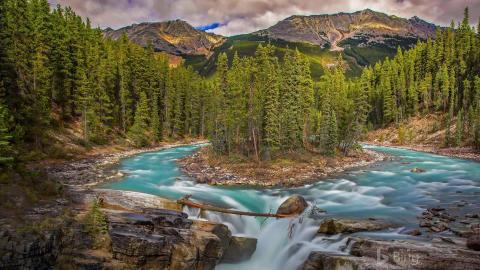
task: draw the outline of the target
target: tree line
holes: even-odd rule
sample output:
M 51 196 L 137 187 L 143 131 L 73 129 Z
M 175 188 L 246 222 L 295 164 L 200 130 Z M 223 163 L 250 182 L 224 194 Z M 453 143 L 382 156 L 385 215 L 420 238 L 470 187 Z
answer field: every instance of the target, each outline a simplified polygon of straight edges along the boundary
M 11 162 L 16 149 L 41 149 L 48 146 L 49 141 L 47 133 L 66 124 L 77 122 L 81 129 L 84 142 L 100 144 L 107 143 L 117 136 L 125 136 L 133 145 L 142 146 L 160 141 L 166 137 L 203 136 L 208 132 L 207 122 L 212 85 L 188 67 L 169 68 L 168 56 L 154 52 L 153 47 L 143 48 L 130 42 L 125 35 L 116 41 L 105 38 L 101 30 L 92 27 L 88 19 L 84 21 L 69 8 L 56 7 L 53 11 L 46 0 L 3 0 L 0 4 L 0 148 L 0 163 Z
M 339 66 L 327 72 L 320 82 L 314 83 L 311 77 L 308 59 L 296 50 L 287 50 L 281 61 L 275 55 L 275 46 L 260 43 L 254 56 L 240 58 L 236 53 L 229 68 L 226 53 L 219 55 L 217 66 L 217 78 L 214 95 L 216 99 L 214 108 L 219 109 L 215 114 L 212 141 L 215 150 L 222 154 L 238 153 L 252 157 L 257 160 L 269 160 L 274 155 L 281 154 L 291 151 L 311 151 L 327 155 L 335 155 L 340 148 L 344 153 L 357 146 L 357 141 L 363 133 L 369 108 L 368 93 L 365 88 L 360 87 L 360 83 L 347 81 L 342 68 Z
M 459 145 L 468 138 L 473 138 L 473 145 L 480 146 L 480 33 L 470 26 L 468 8 L 465 13 L 465 19 L 456 27 L 438 29 L 436 39 L 418 43 L 414 48 L 406 51 L 399 49 L 396 56 L 366 68 L 359 78 L 347 79 L 344 74 L 345 68 L 340 55 L 335 67 L 328 69 L 318 82 L 312 81 L 308 59 L 296 50 L 288 50 L 279 58 L 271 44 L 260 44 L 252 57 L 239 57 L 236 53 L 231 60 L 223 53 L 218 58 L 216 76 L 204 79 L 187 66 L 171 67 L 165 54 L 155 52 L 152 45 L 144 48 L 132 43 L 125 35 L 117 40 L 106 39 L 101 30 L 92 27 L 88 19 L 84 21 L 69 8 L 56 7 L 52 10 L 46 0 L 3 0 L 0 4 L 0 164 L 12 163 L 16 151 L 47 148 L 51 131 L 73 123 L 78 125 L 85 143 L 106 144 L 118 137 L 127 138 L 131 144 L 139 147 L 157 143 L 168 138 L 209 137 L 217 154 L 241 154 L 256 160 L 267 160 L 290 151 L 308 151 L 327 155 L 346 154 L 355 147 L 367 128 L 375 128 L 405 121 L 412 116 L 439 112 L 445 116 L 444 123 L 446 127 L 445 145 Z M 455 124 L 455 135 L 450 131 Z
M 46 0 L 5 0 L 0 3 L 0 126 L 1 163 L 11 161 L 15 149 L 41 149 L 48 146 L 50 132 L 67 124 L 78 123 L 85 143 L 105 144 L 118 136 L 126 137 L 135 146 L 145 146 L 169 138 L 210 137 L 217 152 L 225 154 L 237 152 L 259 159 L 269 159 L 271 154 L 298 149 L 317 150 L 333 155 L 339 142 L 351 140 L 356 136 L 345 136 L 344 131 L 352 128 L 352 113 L 340 99 L 358 92 L 353 88 L 343 89 L 342 97 L 333 96 L 321 87 L 316 87 L 311 78 L 308 60 L 298 52 L 288 52 L 281 61 L 274 56 L 275 49 L 272 45 L 259 46 L 254 57 L 227 59 L 225 54 L 219 58 L 217 75 L 214 80 L 201 77 L 190 68 L 184 66 L 170 68 L 167 55 L 155 53 L 152 46 L 143 48 L 129 41 L 125 35 L 117 40 L 106 39 L 100 29 L 92 27 L 89 20 L 84 21 L 71 9 L 58 6 L 52 10 Z M 328 106 L 334 99 L 336 106 Z
M 361 80 L 368 93 L 368 102 L 372 109 L 369 113 L 368 120 L 372 127 L 381 127 L 394 123 L 399 124 L 413 116 L 439 113 L 444 117 L 441 124 L 446 130 L 444 146 L 458 146 L 462 144 L 470 144 L 480 149 L 480 23 L 476 30 L 470 26 L 469 11 L 466 7 L 463 21 L 456 26 L 452 21 L 450 28 L 437 28 L 436 38 L 420 42 L 413 48 L 405 51 L 399 49 L 395 57 L 378 63 L 372 67 L 364 69 Z

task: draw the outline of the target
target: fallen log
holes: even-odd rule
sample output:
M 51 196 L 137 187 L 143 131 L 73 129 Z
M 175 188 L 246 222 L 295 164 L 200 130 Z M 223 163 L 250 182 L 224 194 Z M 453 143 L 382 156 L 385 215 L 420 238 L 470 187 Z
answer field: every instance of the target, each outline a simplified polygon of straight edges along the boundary
M 288 218 L 298 216 L 295 214 L 282 214 L 262 213 L 248 212 L 229 209 L 198 203 L 195 202 L 190 200 L 191 195 L 187 195 L 187 196 L 180 198 L 182 199 L 177 200 L 177 203 L 183 206 L 187 206 L 204 210 L 217 212 L 237 215 L 244 216 L 264 217 L 281 218 Z

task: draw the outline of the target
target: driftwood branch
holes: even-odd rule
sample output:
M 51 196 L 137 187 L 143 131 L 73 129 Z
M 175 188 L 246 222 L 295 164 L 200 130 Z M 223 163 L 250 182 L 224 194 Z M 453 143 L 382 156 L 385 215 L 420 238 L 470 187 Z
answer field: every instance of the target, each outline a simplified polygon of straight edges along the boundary
M 237 215 L 244 216 L 265 217 L 278 218 L 286 218 L 298 216 L 295 214 L 288 214 L 290 215 L 283 214 L 261 213 L 248 212 L 229 209 L 198 203 L 194 202 L 190 200 L 191 195 L 187 195 L 187 196 L 181 198 L 181 199 L 177 200 L 177 203 L 183 206 L 187 206 L 204 210 L 224 213 Z

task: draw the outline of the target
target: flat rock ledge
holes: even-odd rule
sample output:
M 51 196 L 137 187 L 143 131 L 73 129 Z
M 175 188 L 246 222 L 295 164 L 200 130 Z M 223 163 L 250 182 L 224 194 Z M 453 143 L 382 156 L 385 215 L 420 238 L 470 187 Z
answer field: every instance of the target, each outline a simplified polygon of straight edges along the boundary
M 325 234 L 329 235 L 345 233 L 353 233 L 365 231 L 376 231 L 386 229 L 393 227 L 393 225 L 387 221 L 375 219 L 366 219 L 362 220 L 350 219 L 341 219 L 327 218 L 321 222 L 318 232 L 320 234 Z
M 312 252 L 304 264 L 300 269 L 307 270 L 326 270 L 355 269 L 360 270 L 367 269 L 378 270 L 391 269 L 436 270 L 440 269 L 459 270 L 470 270 L 479 269 L 480 263 L 480 252 L 469 250 L 463 247 L 449 244 L 429 243 L 417 241 L 385 240 L 377 240 L 357 238 L 349 238 L 346 245 L 352 247 L 349 255 L 336 254 L 325 252 Z

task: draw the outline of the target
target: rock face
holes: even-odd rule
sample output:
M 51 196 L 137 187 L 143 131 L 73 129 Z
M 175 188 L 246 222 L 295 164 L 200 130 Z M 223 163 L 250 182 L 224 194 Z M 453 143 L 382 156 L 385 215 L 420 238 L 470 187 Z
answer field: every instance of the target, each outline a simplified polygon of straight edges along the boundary
M 320 225 L 318 233 L 329 234 L 350 233 L 354 233 L 362 231 L 372 231 L 385 229 L 391 227 L 392 225 L 384 221 L 378 220 L 362 220 L 340 219 L 334 219 L 330 218 L 324 220 Z
M 306 201 L 302 196 L 298 195 L 294 195 L 290 197 L 280 205 L 276 213 L 278 214 L 291 215 L 298 215 L 302 214 L 304 210 L 308 207 L 308 203 Z
M 194 28 L 186 22 L 181 20 L 176 20 L 172 21 L 136 24 L 116 30 L 106 29 L 104 32 L 106 36 L 114 39 L 118 39 L 125 33 L 130 40 L 142 46 L 146 47 L 151 41 L 155 50 L 164 52 L 175 55 L 210 55 L 213 49 L 223 43 L 225 39 L 224 37 L 198 30 Z
M 232 237 L 228 247 L 222 259 L 222 262 L 229 263 L 237 263 L 248 260 L 252 255 L 256 251 L 257 239 L 244 237 Z
M 360 270 L 361 269 L 390 270 L 403 269 L 400 267 L 389 264 L 377 263 L 376 259 L 364 257 L 358 257 L 345 255 L 341 255 L 323 252 L 311 252 L 307 260 L 301 269 L 306 270 L 335 270 L 356 269 Z
M 478 233 L 471 236 L 467 239 L 466 246 L 470 249 L 478 251 L 480 251 L 480 233 Z
M 439 244 L 433 245 L 425 242 L 409 241 L 386 241 L 366 239 L 350 239 L 351 247 L 351 254 L 358 257 L 379 258 L 385 263 L 401 267 L 401 269 L 438 269 L 461 270 L 468 270 L 479 269 L 480 261 L 480 253 L 475 251 L 470 251 L 462 247 L 449 244 Z
M 225 250 L 225 243 L 229 242 L 231 234 L 226 226 L 221 224 L 214 226 L 193 226 L 194 222 L 188 219 L 186 214 L 177 211 L 156 209 L 145 209 L 142 214 L 124 212 L 108 211 L 107 215 L 109 226 L 109 234 L 111 238 L 113 258 L 143 268 L 154 267 L 158 269 L 166 268 L 171 269 L 213 269 L 222 257 Z
M 61 246 L 62 230 L 54 230 L 42 235 L 34 233 L 13 233 L 8 231 L 0 232 L 0 269 L 51 269 L 56 262 L 57 257 L 61 251 Z
M 362 239 L 356 238 L 349 238 L 347 244 L 351 249 L 350 255 L 342 255 L 323 252 L 312 252 L 301 269 L 308 270 L 337 270 L 352 269 L 361 270 L 365 269 L 378 270 L 388 269 L 435 270 L 439 269 L 468 270 L 479 269 L 480 261 L 480 253 L 468 250 L 463 247 L 450 244 L 435 244 L 417 241 L 383 240 Z
M 367 9 L 352 13 L 341 13 L 330 15 L 292 16 L 267 29 L 258 31 L 252 34 L 261 36 L 293 42 L 306 42 L 324 47 L 328 45 L 333 50 L 343 50 L 340 43 L 350 43 L 362 47 L 370 46 L 376 44 L 384 44 L 402 40 L 407 40 L 426 39 L 430 37 L 434 37 L 436 32 L 436 26 L 426 22 L 417 17 L 406 19 L 381 13 Z

